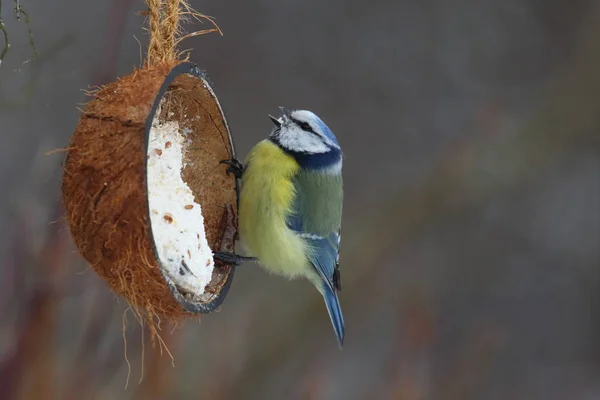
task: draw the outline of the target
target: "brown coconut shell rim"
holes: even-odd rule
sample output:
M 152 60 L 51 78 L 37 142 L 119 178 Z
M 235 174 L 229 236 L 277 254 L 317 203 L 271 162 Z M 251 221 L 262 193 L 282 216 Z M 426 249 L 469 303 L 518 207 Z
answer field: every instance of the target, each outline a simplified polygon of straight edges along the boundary
M 175 78 L 184 74 L 188 74 L 200 79 L 203 83 L 217 105 L 221 114 L 223 120 L 223 124 L 227 131 L 232 158 L 235 158 L 235 149 L 233 139 L 223 110 L 208 78 L 205 72 L 192 62 L 182 62 L 174 67 L 165 78 L 156 96 L 151 110 L 146 119 L 144 134 L 145 139 L 144 158 L 148 150 L 150 132 L 154 118 L 156 112 L 164 95 Z M 150 236 L 152 244 L 152 248 L 160 268 L 161 274 L 173 296 L 184 309 L 191 313 L 207 314 L 213 312 L 223 303 L 232 283 L 235 269 L 232 265 L 225 282 L 221 285 L 221 289 L 218 295 L 209 302 L 204 303 L 189 301 L 178 289 L 176 285 L 163 271 L 162 265 L 158 255 L 151 225 L 150 223 Z M 239 182 L 236 177 L 236 211 L 239 204 Z M 144 164 L 144 185 L 147 190 L 147 161 Z

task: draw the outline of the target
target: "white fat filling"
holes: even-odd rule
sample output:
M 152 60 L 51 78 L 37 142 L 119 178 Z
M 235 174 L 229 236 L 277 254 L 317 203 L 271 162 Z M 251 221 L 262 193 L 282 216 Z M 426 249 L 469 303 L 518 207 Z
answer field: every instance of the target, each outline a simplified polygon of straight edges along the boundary
M 151 228 L 161 269 L 174 283 L 186 292 L 196 295 L 203 295 L 206 285 L 210 282 L 214 266 L 213 254 L 208 244 L 204 227 L 204 220 L 200 204 L 195 202 L 193 193 L 181 176 L 184 165 L 183 158 L 189 142 L 187 136 L 191 130 L 185 129 L 181 130 L 177 121 L 160 122 L 158 117 L 161 113 L 162 103 L 156 112 L 149 135 L 147 169 L 147 181 Z

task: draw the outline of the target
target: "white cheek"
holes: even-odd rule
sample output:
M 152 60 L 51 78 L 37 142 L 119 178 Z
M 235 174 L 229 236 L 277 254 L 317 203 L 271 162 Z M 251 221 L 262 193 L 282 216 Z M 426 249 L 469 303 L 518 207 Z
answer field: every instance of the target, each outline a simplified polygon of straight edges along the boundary
M 325 153 L 329 151 L 329 149 L 319 138 L 314 135 L 306 133 L 298 129 L 290 129 L 284 134 L 280 136 L 279 140 L 281 145 L 287 149 L 301 152 L 316 153 Z

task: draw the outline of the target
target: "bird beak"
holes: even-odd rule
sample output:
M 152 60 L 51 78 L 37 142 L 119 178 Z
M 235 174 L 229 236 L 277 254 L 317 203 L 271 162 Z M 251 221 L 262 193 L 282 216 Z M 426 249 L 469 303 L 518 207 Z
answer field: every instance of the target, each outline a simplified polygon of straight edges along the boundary
M 270 115 L 269 116 L 269 117 L 276 126 L 279 127 L 282 125 L 282 122 L 278 119 Z

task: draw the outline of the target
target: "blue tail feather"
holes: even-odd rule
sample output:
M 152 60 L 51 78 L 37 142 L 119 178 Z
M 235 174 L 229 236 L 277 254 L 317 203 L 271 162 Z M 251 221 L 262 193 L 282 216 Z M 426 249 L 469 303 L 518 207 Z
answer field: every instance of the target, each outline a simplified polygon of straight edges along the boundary
M 340 348 L 343 346 L 344 336 L 345 333 L 344 322 L 340 304 L 338 298 L 337 293 L 333 290 L 327 285 L 323 285 L 323 289 L 322 294 L 324 298 L 327 309 L 334 329 L 337 337 Z

